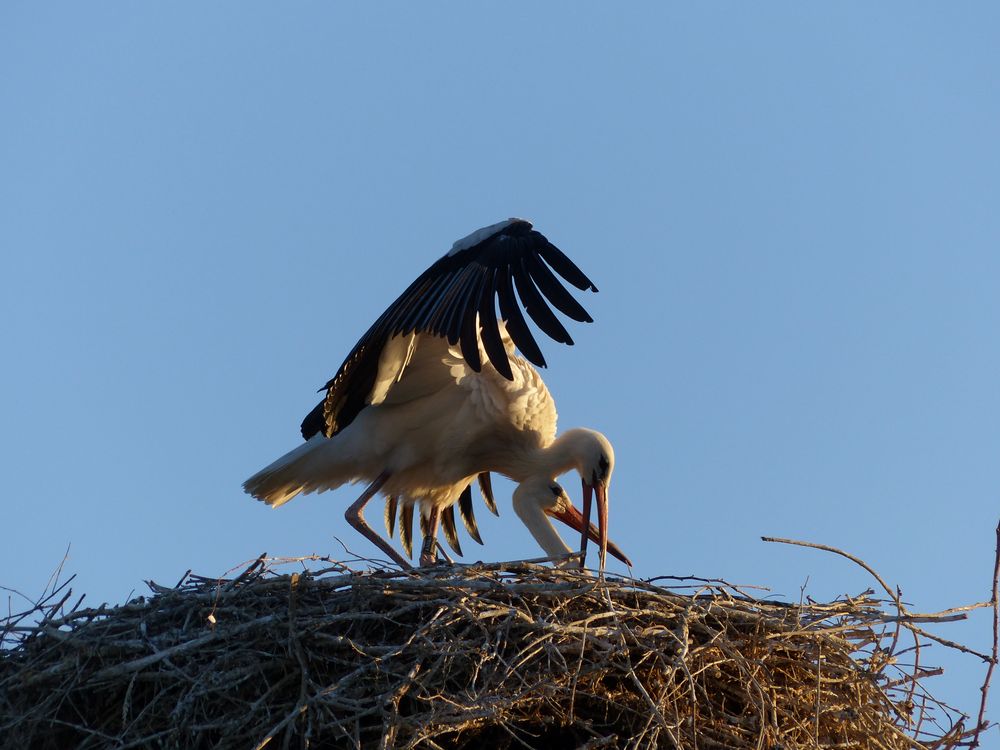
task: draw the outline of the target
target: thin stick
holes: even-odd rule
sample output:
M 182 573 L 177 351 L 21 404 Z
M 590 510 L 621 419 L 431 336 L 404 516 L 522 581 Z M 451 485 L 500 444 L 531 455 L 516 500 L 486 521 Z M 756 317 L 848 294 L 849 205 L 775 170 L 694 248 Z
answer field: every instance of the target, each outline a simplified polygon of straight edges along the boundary
M 992 585 L 993 627 L 992 657 L 989 662 L 984 682 L 981 688 L 981 702 L 972 747 L 978 747 L 981 732 L 987 725 L 985 714 L 989 689 L 994 669 L 998 662 L 998 634 L 1000 634 L 1000 597 L 998 597 L 998 579 L 1000 579 L 1000 522 L 996 529 L 996 537 L 995 560 Z
M 796 540 L 763 536 L 761 539 L 766 542 L 779 543 L 812 548 L 830 552 L 845 557 L 860 566 L 876 579 L 897 606 L 901 613 L 905 614 L 906 610 L 897 593 L 893 591 L 880 575 L 864 561 L 851 554 L 832 546 Z

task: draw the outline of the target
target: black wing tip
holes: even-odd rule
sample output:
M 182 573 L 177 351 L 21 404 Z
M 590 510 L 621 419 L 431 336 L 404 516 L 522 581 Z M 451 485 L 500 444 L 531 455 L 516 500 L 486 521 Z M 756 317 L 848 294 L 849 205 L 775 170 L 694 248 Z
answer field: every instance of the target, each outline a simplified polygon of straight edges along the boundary
M 488 508 L 495 516 L 499 516 L 492 488 L 491 476 L 489 472 L 481 472 L 477 477 L 481 493 Z
M 327 426 L 327 421 L 324 414 L 324 410 L 325 398 L 305 416 L 301 424 L 300 429 L 303 439 L 308 440 L 317 434 L 326 432 Z
M 479 532 L 474 513 L 472 498 L 471 482 L 461 493 L 458 503 L 461 517 L 464 525 L 471 538 L 479 544 L 483 546 L 483 541 Z
M 463 556 L 463 554 L 458 537 L 454 513 L 454 505 L 449 505 L 442 510 L 441 517 L 442 527 L 448 544 L 457 555 Z

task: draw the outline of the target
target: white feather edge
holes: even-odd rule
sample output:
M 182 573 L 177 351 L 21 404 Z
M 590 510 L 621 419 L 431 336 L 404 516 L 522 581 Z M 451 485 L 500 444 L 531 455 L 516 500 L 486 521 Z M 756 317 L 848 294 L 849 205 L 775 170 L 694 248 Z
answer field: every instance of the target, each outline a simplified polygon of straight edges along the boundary
M 515 217 L 512 217 L 508 219 L 479 229 L 460 239 L 455 241 L 451 249 L 447 254 L 449 257 L 476 245 L 493 235 L 498 233 L 517 222 L 525 221 L 530 224 L 527 220 Z
M 371 405 L 381 404 L 387 396 L 391 387 L 401 379 L 405 369 L 410 362 L 415 349 L 417 334 L 412 333 L 408 336 L 396 336 L 389 340 L 380 354 L 377 376 L 368 401 Z

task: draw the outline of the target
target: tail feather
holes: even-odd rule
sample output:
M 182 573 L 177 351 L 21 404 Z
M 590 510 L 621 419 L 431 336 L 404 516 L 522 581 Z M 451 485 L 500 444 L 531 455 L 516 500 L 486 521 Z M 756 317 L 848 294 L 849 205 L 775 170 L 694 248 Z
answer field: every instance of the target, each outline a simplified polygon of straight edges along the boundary
M 249 494 L 273 507 L 282 505 L 300 494 L 333 489 L 353 479 L 336 460 L 330 448 L 331 440 L 317 435 L 278 459 L 243 482 L 243 489 Z

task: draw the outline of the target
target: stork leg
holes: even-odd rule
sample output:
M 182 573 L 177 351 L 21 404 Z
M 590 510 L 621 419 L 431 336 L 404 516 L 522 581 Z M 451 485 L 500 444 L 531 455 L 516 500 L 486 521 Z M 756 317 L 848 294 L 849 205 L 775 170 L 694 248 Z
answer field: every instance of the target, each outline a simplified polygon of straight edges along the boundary
M 437 539 L 437 534 L 440 517 L 440 510 L 436 507 L 432 507 L 428 516 L 420 557 L 420 566 L 429 566 L 435 564 L 437 558 L 436 553 L 438 544 Z
M 362 494 L 345 512 L 345 518 L 349 524 L 386 554 L 404 570 L 413 568 L 410 564 L 392 548 L 389 543 L 368 526 L 364 518 L 363 511 L 365 506 L 378 492 L 390 476 L 389 472 L 382 472 L 366 489 Z

